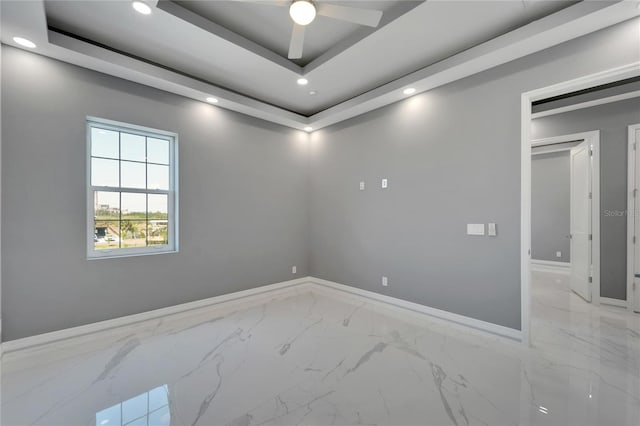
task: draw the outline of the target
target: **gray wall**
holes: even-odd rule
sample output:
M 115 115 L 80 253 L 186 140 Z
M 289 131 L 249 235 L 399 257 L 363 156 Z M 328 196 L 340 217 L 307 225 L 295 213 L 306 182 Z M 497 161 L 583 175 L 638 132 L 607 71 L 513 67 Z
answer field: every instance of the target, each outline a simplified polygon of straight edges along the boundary
M 624 23 L 416 96 L 312 134 L 311 155 L 311 228 L 310 271 L 312 275 L 517 329 L 520 325 L 520 111 L 521 93 L 580 76 L 640 60 L 640 41 L 637 36 L 638 20 Z M 465 223 L 485 223 L 498 222 L 498 238 L 465 236 Z M 379 189 L 382 176 L 389 178 L 389 190 Z M 381 287 L 382 275 L 389 276 L 389 287 Z M 366 180 L 367 190 L 358 192 L 358 183 Z
M 601 296 L 618 299 L 626 299 L 626 215 L 605 214 L 609 211 L 625 212 L 627 207 L 627 146 L 628 140 L 627 125 L 640 123 L 640 98 L 633 99 L 541 118 L 534 120 L 532 129 L 534 139 L 595 130 L 600 130 L 601 162 L 600 176 L 601 230 Z
M 309 144 L 303 134 L 166 93 L 6 47 L 2 49 L 2 228 L 3 339 L 7 340 L 189 301 L 292 278 L 290 267 L 297 264 L 299 272 L 372 290 L 513 328 L 520 328 L 520 93 L 640 59 L 637 19 L 454 83 L 314 133 Z M 86 114 L 179 132 L 180 136 L 181 253 L 90 262 L 85 259 L 85 145 L 84 122 Z M 466 222 L 498 222 L 498 238 L 464 236 Z M 390 178 L 389 190 L 378 189 L 381 177 Z M 381 275 L 389 276 L 389 287 L 380 287 Z M 360 180 L 368 182 L 367 191 L 357 191 Z
M 570 230 L 570 182 L 569 151 L 564 151 L 553 153 L 539 154 L 532 157 L 532 255 L 531 259 L 562 262 L 570 262 L 570 241 L 568 237 Z M 563 255 L 559 258 L 555 256 L 558 250 Z
M 307 135 L 198 102 L 4 46 L 2 50 L 2 287 L 3 340 L 8 340 L 204 298 L 307 275 L 308 222 L 307 201 Z M 179 133 L 180 179 L 180 253 L 107 260 L 86 260 L 85 209 L 85 117 L 90 115 Z M 298 266 L 298 275 L 291 275 L 292 265 Z

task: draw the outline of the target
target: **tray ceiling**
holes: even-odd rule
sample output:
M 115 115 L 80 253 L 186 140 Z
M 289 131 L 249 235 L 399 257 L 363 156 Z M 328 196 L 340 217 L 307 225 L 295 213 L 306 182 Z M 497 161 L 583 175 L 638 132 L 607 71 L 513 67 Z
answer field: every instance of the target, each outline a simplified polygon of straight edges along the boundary
M 378 28 L 372 29 L 319 16 L 309 27 L 303 59 L 293 62 L 286 58 L 292 24 L 287 9 L 252 1 L 149 1 L 154 12 L 143 16 L 132 9 L 130 1 L 4 1 L 0 2 L 2 9 L 2 42 L 11 44 L 16 31 L 37 40 L 39 47 L 35 52 L 198 99 L 206 95 L 220 97 L 220 106 L 298 128 L 311 124 L 320 127 L 403 98 L 390 93 L 407 84 L 415 84 L 419 92 L 445 80 L 432 76 L 464 61 L 469 72 L 481 70 L 637 15 L 640 11 L 628 2 L 519 1 L 337 1 L 328 3 L 383 10 L 383 18 Z M 553 31 L 555 42 L 543 41 L 536 32 Z M 302 76 L 309 80 L 308 86 L 298 86 L 295 81 Z M 503 48 L 518 45 L 527 46 L 519 52 Z M 566 31 L 568 24 L 577 26 L 575 31 Z M 532 48 L 531 41 L 537 37 L 541 40 Z M 476 61 L 475 69 L 467 64 Z

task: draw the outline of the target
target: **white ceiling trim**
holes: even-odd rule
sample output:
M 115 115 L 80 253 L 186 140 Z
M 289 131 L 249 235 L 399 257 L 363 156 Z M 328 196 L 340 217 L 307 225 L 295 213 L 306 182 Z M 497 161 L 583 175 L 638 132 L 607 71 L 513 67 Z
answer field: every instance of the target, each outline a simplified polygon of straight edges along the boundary
M 214 96 L 220 100 L 217 106 L 300 130 L 310 126 L 315 130 L 343 121 L 406 98 L 401 89 L 408 86 L 415 87 L 417 94 L 505 63 L 640 15 L 636 1 L 604 2 L 582 2 L 513 31 L 396 80 L 309 117 L 292 112 L 146 62 L 59 33 L 47 31 L 44 16 L 44 2 L 29 2 L 29 16 L 22 16 L 21 22 L 14 23 L 19 27 L 30 28 L 34 33 L 47 34 L 47 42 L 40 40 L 36 53 L 197 100 L 202 101 L 209 96 Z M 3 38 L 3 42 L 13 44 L 10 40 Z
M 301 129 L 308 125 L 308 118 L 304 116 L 202 81 L 135 58 L 94 45 L 60 33 L 49 31 L 49 42 L 54 48 L 47 51 L 45 55 L 84 67 L 131 81 L 204 102 L 207 97 L 216 97 L 219 101 L 217 106 L 289 127 Z
M 424 92 L 520 58 L 640 15 L 636 2 L 623 1 L 616 3 L 594 2 L 582 2 L 453 56 L 433 65 L 429 66 L 323 111 L 310 117 L 310 125 L 315 129 L 323 128 L 407 98 L 402 92 L 402 88 L 411 87 L 416 89 L 416 93 Z

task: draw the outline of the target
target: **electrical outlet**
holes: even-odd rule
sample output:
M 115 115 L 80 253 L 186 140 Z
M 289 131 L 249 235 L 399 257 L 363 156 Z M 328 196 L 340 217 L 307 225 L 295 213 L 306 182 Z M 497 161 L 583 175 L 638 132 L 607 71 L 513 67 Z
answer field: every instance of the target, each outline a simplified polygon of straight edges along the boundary
M 292 274 L 296 274 L 297 272 L 297 268 L 298 267 L 294 266 L 292 268 Z
M 383 276 L 382 279 L 382 286 L 388 286 L 388 278 L 385 276 Z
M 365 182 L 363 181 L 362 180 L 359 184 L 359 190 L 363 191 L 364 189 L 365 191 Z
M 559 258 L 563 257 L 562 256 L 562 255 L 561 251 L 557 251 L 556 253 L 556 257 Z

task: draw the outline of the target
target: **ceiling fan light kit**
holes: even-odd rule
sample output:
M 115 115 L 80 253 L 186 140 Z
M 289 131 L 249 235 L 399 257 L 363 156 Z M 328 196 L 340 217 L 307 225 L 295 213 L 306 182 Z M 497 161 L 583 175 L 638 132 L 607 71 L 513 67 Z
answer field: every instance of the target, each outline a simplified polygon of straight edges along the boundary
M 289 4 L 285 2 L 277 6 L 289 6 L 289 14 L 293 22 L 293 26 L 288 55 L 288 59 L 298 59 L 302 58 L 302 54 L 305 34 L 305 27 L 313 22 L 318 15 L 359 25 L 363 25 L 376 28 L 379 25 L 383 12 L 379 10 L 366 9 L 322 3 L 318 1 L 314 2 L 310 0 L 295 0 Z
M 316 9 L 314 5 L 309 1 L 305 0 L 297 0 L 292 3 L 289 9 L 289 13 L 291 18 L 296 24 L 305 26 L 311 23 L 315 19 L 316 15 Z

